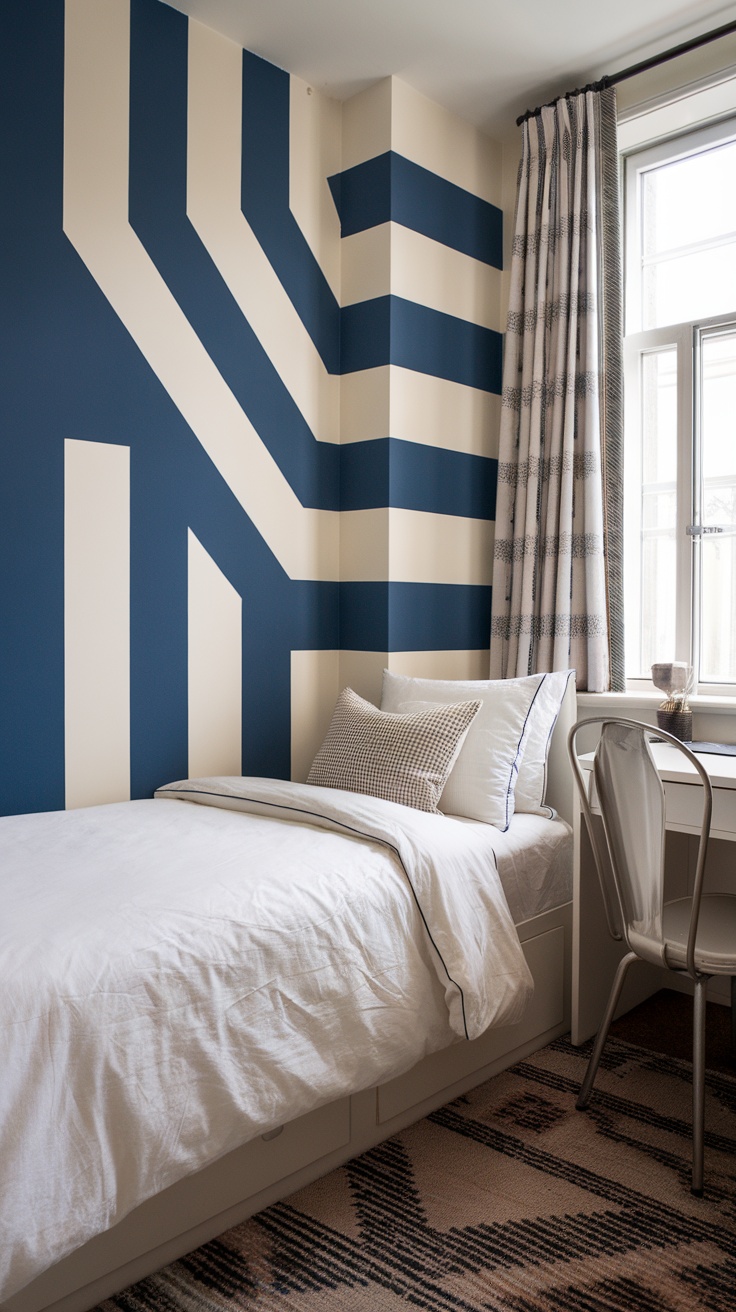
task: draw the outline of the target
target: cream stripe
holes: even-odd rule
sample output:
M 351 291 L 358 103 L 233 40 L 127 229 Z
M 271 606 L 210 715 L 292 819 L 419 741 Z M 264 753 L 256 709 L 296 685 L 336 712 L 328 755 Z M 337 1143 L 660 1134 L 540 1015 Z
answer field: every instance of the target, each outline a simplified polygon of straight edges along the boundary
M 452 650 L 383 652 L 344 650 L 340 651 L 338 689 L 348 686 L 375 705 L 380 706 L 383 670 L 387 668 L 394 672 L 415 677 L 449 679 L 486 679 L 489 675 L 489 650 Z
M 375 705 L 380 707 L 383 669 L 387 668 L 390 657 L 384 652 L 361 651 L 345 649 L 340 651 L 339 674 L 339 690 L 347 686 Z
M 445 679 L 487 679 L 489 675 L 489 649 L 457 651 L 453 650 L 402 652 L 390 653 L 387 659 L 387 666 L 392 672 L 422 678 Z
M 374 440 L 391 436 L 390 413 L 391 367 L 387 365 L 344 375 L 341 381 L 341 439 L 343 443 Z
M 339 442 L 339 377 L 328 373 L 308 333 L 241 211 L 242 69 L 242 48 L 193 20 L 189 25 L 189 80 L 187 213 L 244 315 L 316 438 Z M 339 245 L 339 226 L 334 208 L 334 244 Z
M 339 690 L 339 673 L 340 653 L 335 650 L 296 650 L 291 652 L 291 778 L 300 782 L 305 782 L 312 762 L 326 734 Z
M 497 457 L 501 404 L 501 397 L 477 389 L 396 366 L 384 366 L 343 376 L 341 396 L 342 442 L 373 440 L 389 436 L 399 439 L 476 455 Z
M 342 258 L 342 305 L 351 305 L 390 294 L 392 290 L 391 241 L 391 224 L 386 223 L 346 237 L 341 240 Z
M 127 222 L 128 150 L 129 9 L 125 0 L 69 0 L 66 6 L 64 230 L 182 415 L 290 578 L 338 578 L 338 514 L 304 509 L 241 410 Z
M 399 224 L 389 223 L 343 238 L 343 304 L 348 305 L 383 295 L 392 294 L 484 327 L 500 331 L 500 299 L 501 271 Z
M 65 766 L 66 806 L 70 808 L 130 799 L 130 698 L 129 549 L 130 531 L 128 447 L 67 439 L 65 443 L 64 530 Z
M 386 77 L 345 101 L 342 108 L 342 170 L 347 169 L 392 149 L 392 77 Z
M 188 535 L 188 770 L 190 777 L 217 775 L 240 775 L 242 771 L 242 600 L 190 529 Z
M 501 274 L 499 270 L 401 225 L 392 223 L 391 258 L 393 294 L 496 331 L 500 330 L 500 298 Z
M 336 298 L 340 299 L 341 264 L 339 218 L 327 179 L 341 170 L 341 141 L 342 107 L 340 102 L 321 94 L 298 78 L 290 77 L 290 142 L 289 159 L 290 181 L 290 208 Z
M 494 524 L 490 521 L 435 514 L 419 514 L 409 510 L 392 508 L 389 512 L 389 579 L 415 582 L 491 586 L 494 540 Z
M 390 580 L 400 582 L 433 583 L 489 586 L 491 579 L 494 536 L 494 525 L 488 521 L 393 508 L 391 509 L 343 512 L 341 528 L 341 552 L 351 579 L 363 581 Z
M 391 435 L 401 439 L 441 446 L 454 450 L 489 457 L 497 457 L 501 408 L 500 396 L 442 379 L 399 368 L 393 368 L 391 399 Z

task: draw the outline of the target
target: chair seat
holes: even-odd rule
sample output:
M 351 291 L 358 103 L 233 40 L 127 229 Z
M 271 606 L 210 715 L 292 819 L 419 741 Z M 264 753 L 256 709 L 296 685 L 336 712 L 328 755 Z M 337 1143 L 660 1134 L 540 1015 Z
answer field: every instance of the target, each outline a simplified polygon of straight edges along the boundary
M 702 896 L 696 943 L 695 956 L 696 969 L 705 974 L 736 975 L 736 895 L 712 895 Z M 686 969 L 686 947 L 692 901 L 689 897 L 665 903 L 663 909 L 663 932 L 666 945 L 666 957 L 669 967 Z

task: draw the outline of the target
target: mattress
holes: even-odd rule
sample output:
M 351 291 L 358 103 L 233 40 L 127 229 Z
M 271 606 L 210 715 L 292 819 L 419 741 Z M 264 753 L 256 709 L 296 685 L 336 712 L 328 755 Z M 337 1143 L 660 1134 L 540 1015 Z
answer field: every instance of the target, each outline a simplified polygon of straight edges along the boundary
M 508 830 L 499 834 L 494 846 L 500 879 L 514 923 L 518 925 L 531 918 L 572 899 L 573 836 L 571 826 L 561 819 L 549 819 L 538 815 L 517 813 L 513 817 Z

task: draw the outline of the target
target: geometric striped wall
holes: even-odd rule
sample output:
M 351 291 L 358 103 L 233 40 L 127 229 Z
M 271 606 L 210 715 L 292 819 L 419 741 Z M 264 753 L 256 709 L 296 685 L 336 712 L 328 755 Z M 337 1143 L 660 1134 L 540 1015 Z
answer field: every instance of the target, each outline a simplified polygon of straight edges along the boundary
M 33 811 L 148 795 L 167 779 L 211 772 L 302 776 L 342 682 L 375 695 L 383 664 L 420 673 L 483 674 L 487 657 L 500 379 L 499 287 L 501 256 L 500 171 L 494 145 L 393 78 L 340 105 L 157 0 L 39 0 L 3 8 L 0 136 L 2 304 L 0 662 L 0 813 Z

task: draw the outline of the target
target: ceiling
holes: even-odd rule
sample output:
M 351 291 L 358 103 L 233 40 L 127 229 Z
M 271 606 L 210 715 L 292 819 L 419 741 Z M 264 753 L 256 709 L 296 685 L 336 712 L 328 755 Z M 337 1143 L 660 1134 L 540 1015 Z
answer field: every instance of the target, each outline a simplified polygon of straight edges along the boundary
M 736 19 L 736 4 L 713 0 L 580 0 L 511 0 L 166 0 L 176 8 L 334 97 L 343 100 L 388 74 L 395 74 L 424 94 L 494 135 L 506 135 L 520 112 L 606 72 L 612 73 L 641 59 Z

